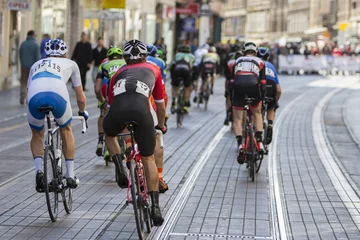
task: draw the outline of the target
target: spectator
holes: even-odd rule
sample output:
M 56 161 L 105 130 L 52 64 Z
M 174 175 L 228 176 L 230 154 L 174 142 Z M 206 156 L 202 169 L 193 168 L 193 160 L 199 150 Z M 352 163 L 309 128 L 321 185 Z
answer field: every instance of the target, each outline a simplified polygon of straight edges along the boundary
M 214 46 L 212 39 L 210 37 L 208 38 L 206 43 L 210 46 Z
M 92 60 L 92 49 L 91 45 L 88 41 L 88 37 L 87 37 L 86 33 L 83 32 L 81 35 L 81 41 L 77 42 L 71 59 L 75 61 L 78 65 L 80 72 L 83 90 L 87 92 L 86 85 L 86 72 L 90 69 Z
M 94 63 L 94 65 L 92 73 L 93 81 L 95 82 L 98 69 L 101 63 L 106 57 L 108 49 L 106 49 L 103 45 L 103 38 L 99 37 L 97 41 L 97 45 L 93 50 L 92 55 Z
M 308 59 L 308 57 L 311 53 L 309 50 L 307 45 L 305 45 L 304 53 L 303 53 L 306 59 Z
M 191 45 L 191 51 L 193 55 L 195 51 L 196 51 L 198 47 L 198 40 L 199 39 L 195 38 L 194 37 L 193 42 Z
M 164 38 L 162 37 L 156 41 L 154 45 L 159 49 L 163 51 L 164 55 L 163 53 L 163 59 L 166 63 L 167 57 L 167 47 L 164 41 Z
M 46 58 L 45 47 L 46 41 L 47 43 L 50 39 L 51 41 L 51 39 L 49 34 L 44 34 L 43 36 L 43 40 L 41 42 L 40 49 L 41 57 L 42 59 Z
M 35 38 L 36 36 L 34 31 L 30 30 L 27 34 L 27 37 L 25 41 L 21 44 L 19 52 L 20 56 L 21 67 L 20 88 L 20 104 L 23 105 L 26 97 L 27 91 L 27 82 L 29 75 L 30 68 L 31 68 L 34 63 L 40 59 L 40 50 Z

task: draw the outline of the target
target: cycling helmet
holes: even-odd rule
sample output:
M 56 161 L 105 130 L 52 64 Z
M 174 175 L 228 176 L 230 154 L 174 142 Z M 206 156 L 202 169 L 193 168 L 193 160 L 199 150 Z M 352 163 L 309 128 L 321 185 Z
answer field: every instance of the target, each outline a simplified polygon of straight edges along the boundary
M 252 51 L 256 53 L 257 51 L 257 47 L 255 43 L 251 42 L 246 42 L 245 44 L 244 42 L 243 49 L 244 54 L 245 54 L 250 51 Z
M 238 44 L 235 44 L 231 46 L 231 52 L 236 52 L 240 50 L 241 48 L 242 47 Z
M 210 46 L 209 44 L 205 44 L 202 48 L 208 50 L 209 50 Z
M 270 52 L 269 49 L 268 49 L 264 47 L 259 47 L 258 50 L 257 56 L 262 59 L 266 61 L 268 60 L 270 56 Z
M 237 51 L 236 53 L 235 51 L 235 59 L 239 58 L 239 57 L 243 56 L 243 53 L 241 51 Z
M 215 53 L 216 51 L 216 47 L 215 46 L 211 46 L 208 51 L 209 52 Z
M 148 45 L 147 48 L 148 55 L 155 56 L 158 52 L 158 50 L 156 46 L 152 45 Z
M 123 54 L 125 58 L 128 58 L 132 60 L 141 59 L 139 58 L 146 57 L 147 55 L 147 46 L 141 41 L 136 39 L 132 39 L 134 40 L 131 40 L 126 43 L 125 44 L 123 50 Z
M 191 53 L 191 47 L 188 45 L 182 45 L 181 47 L 180 45 L 179 51 L 183 53 Z
M 109 58 L 113 59 L 123 55 L 122 50 L 118 47 L 112 47 L 108 49 L 106 57 L 107 56 Z
M 66 43 L 64 41 L 59 39 L 54 39 L 56 40 L 49 40 L 45 45 L 45 54 L 48 56 L 62 56 L 66 54 L 68 50 Z
M 164 54 L 164 53 L 162 49 L 158 49 L 157 52 L 158 55 L 161 56 Z

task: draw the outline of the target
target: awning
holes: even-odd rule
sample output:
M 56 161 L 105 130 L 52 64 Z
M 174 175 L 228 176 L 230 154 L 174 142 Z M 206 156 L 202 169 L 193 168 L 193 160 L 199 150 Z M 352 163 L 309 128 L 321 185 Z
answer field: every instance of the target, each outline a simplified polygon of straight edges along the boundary
M 316 28 L 311 28 L 307 30 L 304 31 L 305 34 L 311 34 L 322 33 L 328 30 L 328 28 L 324 27 L 320 27 Z

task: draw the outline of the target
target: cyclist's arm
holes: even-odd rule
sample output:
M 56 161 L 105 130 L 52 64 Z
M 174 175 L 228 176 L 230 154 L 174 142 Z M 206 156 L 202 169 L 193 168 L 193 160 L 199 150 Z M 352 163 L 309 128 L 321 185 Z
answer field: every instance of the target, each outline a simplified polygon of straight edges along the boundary
M 73 63 L 72 68 L 72 73 L 71 77 L 73 86 L 76 94 L 77 102 L 78 107 L 80 112 L 84 112 L 85 110 L 86 102 L 86 98 L 84 94 L 81 82 L 80 72 L 78 67 L 76 63 L 75 62 L 71 62 Z
M 165 123 L 165 116 L 166 114 L 164 96 L 164 90 L 163 81 L 161 76 L 160 71 L 157 70 L 155 73 L 156 77 L 156 80 L 154 88 L 152 92 L 157 111 L 156 111 L 158 122 L 158 126 L 161 128 L 163 128 Z
M 265 64 L 261 69 L 259 75 L 259 80 L 261 85 L 266 85 L 266 77 Z
M 98 100 L 102 102 L 106 100 L 105 99 L 103 95 L 102 96 L 102 92 L 101 90 L 104 77 L 103 70 L 102 72 L 102 67 L 100 66 L 96 77 L 95 86 L 95 93 Z
M 278 102 L 281 96 L 282 92 L 281 85 L 280 87 L 278 76 L 276 70 L 274 69 L 275 74 L 276 90 L 276 102 Z

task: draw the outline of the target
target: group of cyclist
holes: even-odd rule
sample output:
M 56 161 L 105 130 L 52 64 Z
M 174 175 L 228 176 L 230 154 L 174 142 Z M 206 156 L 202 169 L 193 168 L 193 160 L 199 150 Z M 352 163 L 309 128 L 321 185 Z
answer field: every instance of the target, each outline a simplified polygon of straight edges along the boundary
M 159 51 L 155 46 L 146 44 L 136 39 L 126 42 L 123 48 L 111 47 L 99 68 L 95 83 L 95 91 L 100 111 L 100 115 L 98 119 L 98 142 L 96 150 L 96 154 L 107 158 L 114 163 L 118 173 L 117 184 L 122 188 L 128 188 L 128 178 L 126 168 L 124 164 L 125 159 L 116 136 L 126 130 L 126 124 L 131 121 L 136 123 L 135 139 L 138 146 L 145 169 L 149 193 L 151 200 L 151 216 L 155 226 L 160 226 L 164 221 L 159 205 L 159 194 L 167 191 L 168 187 L 163 178 L 163 149 L 159 147 L 160 143 L 160 136 L 156 134 L 156 130 L 166 133 L 167 129 L 166 121 L 168 117 L 166 113 L 168 98 L 165 87 L 166 75 L 166 64 L 158 55 Z M 44 126 L 45 115 L 38 111 L 39 107 L 50 106 L 60 130 L 63 142 L 63 149 L 67 171 L 65 175 L 68 188 L 76 188 L 79 182 L 74 173 L 74 139 L 71 128 L 72 109 L 70 103 L 70 99 L 66 84 L 70 77 L 75 91 L 79 110 L 78 114 L 87 120 L 89 116 L 85 110 L 86 100 L 81 85 L 79 68 L 76 63 L 65 57 L 68 49 L 65 43 L 61 40 L 55 39 L 46 43 L 45 50 L 47 58 L 38 61 L 31 68 L 28 83 L 28 121 L 32 130 L 31 149 L 33 154 L 36 173 L 36 190 L 41 193 L 44 187 L 42 166 Z M 226 80 L 226 96 L 227 116 L 224 124 L 228 124 L 229 112 L 231 112 L 235 135 L 238 143 L 238 152 L 242 152 L 242 120 L 245 96 L 255 98 L 251 105 L 256 130 L 255 136 L 261 150 L 263 124 L 261 109 L 265 96 L 273 96 L 273 101 L 269 104 L 267 117 L 269 128 L 267 143 L 271 142 L 272 125 L 274 118 L 274 111 L 281 94 L 281 90 L 275 68 L 267 61 L 269 57 L 269 50 L 262 48 L 257 49 L 255 43 L 249 42 L 242 47 L 234 46 L 228 58 L 225 74 Z M 215 47 L 205 45 L 192 54 L 190 46 L 184 45 L 179 48 L 170 67 L 172 91 L 171 113 L 176 108 L 176 99 L 180 84 L 185 86 L 185 102 L 184 111 L 189 113 L 191 91 L 195 90 L 194 101 L 202 102 L 204 82 L 207 77 L 211 76 L 211 94 L 213 94 L 214 78 L 220 66 L 220 60 Z M 131 139 L 125 139 L 127 149 L 131 145 Z M 202 82 L 198 93 L 198 79 L 200 75 Z M 238 162 L 243 164 L 244 160 L 238 153 Z M 103 154 L 104 144 L 108 152 Z

